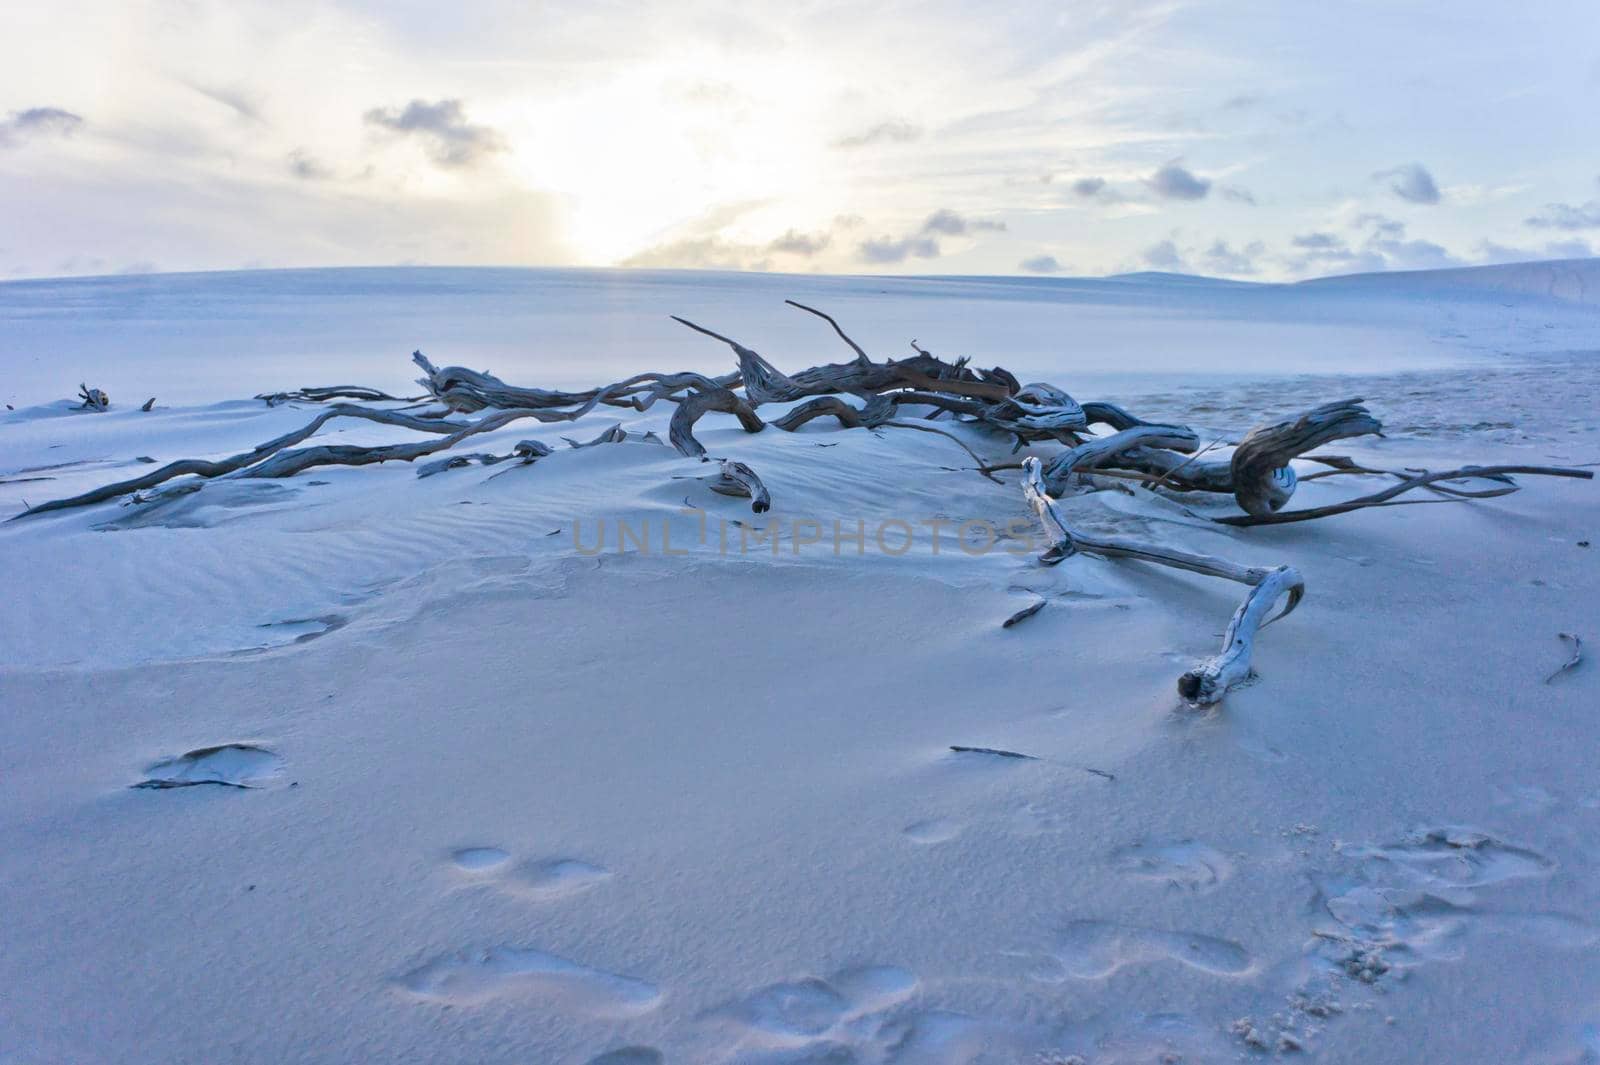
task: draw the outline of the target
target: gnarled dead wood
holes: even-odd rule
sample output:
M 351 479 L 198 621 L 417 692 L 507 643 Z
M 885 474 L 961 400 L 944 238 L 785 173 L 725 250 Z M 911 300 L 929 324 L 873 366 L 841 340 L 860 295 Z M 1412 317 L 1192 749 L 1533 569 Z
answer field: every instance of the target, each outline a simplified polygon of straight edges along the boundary
M 1421 473 L 1376 493 L 1325 506 L 1285 511 L 1281 510 L 1260 515 L 1250 514 L 1209 519 L 1219 525 L 1248 526 L 1291 523 L 1331 516 L 1369 507 L 1389 505 L 1399 495 L 1421 487 L 1436 487 L 1436 482 L 1475 478 L 1502 479 L 1515 474 L 1590 479 L 1594 477 L 1593 471 L 1578 468 L 1512 465 L 1465 467 L 1455 470 Z M 1514 485 L 1475 493 L 1453 488 L 1450 494 L 1462 498 L 1487 498 L 1509 494 L 1518 488 Z M 1444 501 L 1440 500 L 1401 500 L 1397 503 Z
M 1121 431 L 1148 423 L 1115 404 L 1107 402 L 1089 401 L 1081 405 L 1088 424 L 1107 424 L 1115 431 Z
M 1076 432 L 1087 428 L 1087 421 L 1082 407 L 1065 391 L 1049 384 L 1032 383 L 981 411 L 978 415 L 983 422 L 1016 435 L 1018 448 L 1027 441 L 1046 439 L 1062 440 L 1073 444 L 1077 442 Z
M 770 493 L 758 475 L 746 463 L 730 460 L 722 460 L 719 478 L 708 486 L 711 491 L 725 495 L 752 499 L 752 511 L 756 513 L 769 511 L 771 504 Z
M 1268 622 L 1284 617 L 1294 609 L 1304 593 L 1304 581 L 1292 567 L 1248 567 L 1217 558 L 1124 540 L 1089 536 L 1070 527 L 1045 487 L 1040 460 L 1031 456 L 1023 460 L 1023 487 L 1025 496 L 1040 519 L 1052 544 L 1040 560 L 1052 565 L 1080 551 L 1104 557 L 1134 559 L 1247 584 L 1252 590 L 1235 614 L 1225 634 L 1222 652 L 1184 673 L 1177 684 L 1181 697 L 1200 705 L 1218 702 L 1230 687 L 1247 678 L 1250 672 L 1250 659 L 1256 632 Z M 1269 618 L 1271 607 L 1284 595 L 1288 598 L 1280 614 Z
M 961 365 L 945 363 L 930 355 L 921 354 L 908 360 L 875 363 L 860 358 L 850 363 L 824 364 L 806 369 L 792 376 L 783 373 L 758 353 L 735 340 L 680 317 L 672 315 L 673 321 L 730 346 L 737 358 L 746 395 L 753 406 L 771 402 L 788 402 L 820 395 L 845 394 L 865 395 L 897 388 L 913 388 L 999 400 L 1008 394 L 1005 384 L 981 380 Z
M 109 397 L 105 392 L 97 388 L 89 388 L 85 383 L 80 383 L 79 396 L 80 401 L 79 408 L 103 412 L 109 409 Z
M 705 413 L 712 411 L 734 414 L 746 432 L 754 433 L 763 430 L 765 424 L 748 401 L 726 388 L 716 387 L 692 391 L 678 403 L 669 423 L 669 439 L 673 447 L 687 457 L 704 459 L 707 451 L 694 436 L 692 431 L 695 424 Z
M 362 386 L 340 386 L 302 388 L 291 392 L 260 393 L 253 398 L 263 401 L 270 407 L 287 402 L 323 402 L 334 399 L 346 399 L 363 402 L 415 402 L 428 397 L 424 396 L 406 397 L 396 397 L 375 389 Z
M 782 430 L 792 432 L 815 418 L 829 416 L 836 418 L 843 428 L 873 428 L 892 418 L 895 412 L 895 402 L 887 395 L 872 396 L 862 407 L 855 407 L 836 395 L 816 397 L 796 406 L 769 423 Z
M 1296 483 L 1294 471 L 1288 464 L 1290 459 L 1333 440 L 1381 432 L 1381 425 L 1357 398 L 1327 404 L 1305 412 L 1295 418 L 1252 429 L 1235 449 L 1230 464 L 1236 502 L 1247 514 L 1259 516 L 1279 510 L 1293 493 Z
M 1114 465 L 1117 457 L 1130 450 L 1142 447 L 1157 448 L 1186 453 L 1193 453 L 1199 445 L 1198 435 L 1186 426 L 1143 424 L 1124 429 L 1107 436 L 1088 439 L 1055 457 L 1044 469 L 1044 481 L 1051 494 L 1060 496 L 1073 481 L 1074 476 L 1104 465 Z

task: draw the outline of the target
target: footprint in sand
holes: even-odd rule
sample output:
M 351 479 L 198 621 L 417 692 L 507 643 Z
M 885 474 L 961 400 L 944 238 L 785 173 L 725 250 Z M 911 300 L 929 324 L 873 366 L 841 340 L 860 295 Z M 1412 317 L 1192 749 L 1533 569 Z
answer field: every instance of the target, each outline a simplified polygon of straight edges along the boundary
M 1219 975 L 1237 975 L 1251 970 L 1252 958 L 1240 945 L 1228 940 L 1190 932 L 1170 932 L 1084 919 L 1068 925 L 1058 939 L 1054 955 L 1068 976 L 1084 979 L 1103 978 L 1128 965 L 1171 960 L 1192 968 Z
M 589 1060 L 585 1065 L 664 1065 L 665 1057 L 658 1049 L 646 1046 L 627 1046 L 603 1053 Z
M 843 1022 L 884 1011 L 910 997 L 919 985 L 916 975 L 894 966 L 865 966 L 840 971 L 828 980 L 812 977 L 769 985 L 716 1011 L 748 1028 L 787 1040 L 808 1041 L 828 1034 Z
M 532 860 L 508 871 L 506 867 L 511 856 L 505 849 L 493 846 L 470 846 L 453 851 L 450 860 L 455 869 L 479 882 L 489 881 L 501 890 L 513 895 L 542 900 L 561 898 L 589 890 L 614 875 L 608 870 L 595 864 L 571 858 Z
M 472 1005 L 515 996 L 533 997 L 555 1002 L 575 1012 L 597 1017 L 620 1018 L 637 1016 L 655 1009 L 662 997 L 658 987 L 646 981 L 597 969 L 538 950 L 495 945 L 484 950 L 446 955 L 406 974 L 398 983 L 409 993 L 421 999 L 455 1005 Z
M 910 842 L 925 845 L 930 845 L 945 842 L 956 838 L 963 831 L 960 823 L 948 818 L 933 818 L 916 822 L 905 827 L 902 832 Z
M 1402 843 L 1377 847 L 1345 848 L 1343 853 L 1349 857 L 1369 861 L 1372 865 L 1369 875 L 1426 887 L 1451 888 L 1473 888 L 1508 880 L 1545 875 L 1554 869 L 1556 863 L 1537 852 L 1512 846 L 1484 833 L 1456 826 L 1426 830 Z
M 1113 867 L 1124 874 L 1137 879 L 1152 881 L 1197 892 L 1209 891 L 1232 876 L 1233 863 L 1217 849 L 1190 839 L 1167 844 L 1143 843 L 1117 849 L 1111 856 Z
M 165 789 L 209 785 L 246 789 L 266 787 L 280 779 L 284 772 L 284 761 L 278 754 L 266 748 L 250 744 L 227 744 L 196 749 L 176 757 L 158 762 L 146 769 L 146 778 L 134 784 L 134 788 Z
M 509 860 L 510 854 L 501 848 L 489 846 L 460 848 L 452 854 L 452 862 L 457 869 L 469 873 L 482 873 L 499 867 Z
M 513 871 L 502 884 L 504 890 L 545 900 L 576 894 L 591 889 L 613 875 L 605 868 L 575 859 L 551 859 L 530 862 Z

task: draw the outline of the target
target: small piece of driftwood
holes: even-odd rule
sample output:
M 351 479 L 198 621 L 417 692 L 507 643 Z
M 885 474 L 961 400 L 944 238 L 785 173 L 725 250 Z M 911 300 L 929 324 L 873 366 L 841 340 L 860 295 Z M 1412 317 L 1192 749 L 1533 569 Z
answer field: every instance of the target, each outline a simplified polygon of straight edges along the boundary
M 1217 558 L 1124 540 L 1089 536 L 1070 527 L 1053 498 L 1046 492 L 1039 459 L 1031 456 L 1023 461 L 1023 487 L 1025 496 L 1040 519 L 1051 545 L 1040 560 L 1053 565 L 1080 551 L 1106 558 L 1133 559 L 1244 583 L 1252 588 L 1226 628 L 1221 652 L 1184 673 L 1177 682 L 1180 695 L 1192 704 L 1205 705 L 1219 701 L 1229 689 L 1249 677 L 1255 636 L 1261 627 L 1292 612 L 1304 594 L 1304 581 L 1292 567 L 1248 567 Z M 1287 597 L 1281 613 L 1269 618 L 1273 605 L 1282 597 Z

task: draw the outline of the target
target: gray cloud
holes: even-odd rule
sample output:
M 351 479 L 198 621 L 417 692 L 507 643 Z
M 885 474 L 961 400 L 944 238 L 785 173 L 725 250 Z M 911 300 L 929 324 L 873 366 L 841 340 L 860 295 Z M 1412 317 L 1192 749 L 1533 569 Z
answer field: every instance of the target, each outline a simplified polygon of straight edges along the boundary
M 293 176 L 299 179 L 309 181 L 327 180 L 334 176 L 332 169 L 326 166 L 302 149 L 296 149 L 288 155 L 288 169 Z
M 1292 238 L 1291 243 L 1296 247 L 1311 250 L 1319 250 L 1340 249 L 1346 246 L 1343 239 L 1334 234 L 1325 232 L 1314 232 L 1306 234 L 1297 235 Z
M 1596 256 L 1596 249 L 1583 239 L 1574 238 L 1566 240 L 1549 242 L 1537 249 L 1508 246 L 1485 240 L 1477 244 L 1477 251 L 1486 263 L 1501 263 L 1570 258 L 1590 258 Z
M 1230 201 L 1251 206 L 1257 206 L 1257 200 L 1253 193 L 1243 187 L 1229 185 L 1219 187 L 1219 192 L 1222 197 Z
M 1352 224 L 1355 229 L 1371 228 L 1375 234 L 1394 237 L 1402 235 L 1405 230 L 1405 224 L 1378 213 L 1363 213 L 1355 218 Z
M 1593 200 L 1581 205 L 1548 203 L 1540 213 L 1525 219 L 1525 224 L 1532 227 L 1574 231 L 1600 227 L 1600 200 Z
M 832 240 L 831 234 L 824 232 L 813 234 L 802 233 L 794 229 L 790 229 L 767 245 L 767 250 L 776 253 L 782 253 L 809 257 L 818 254 L 829 246 Z
M 938 257 L 942 252 L 937 239 L 919 236 L 899 238 L 881 237 L 862 242 L 858 248 L 859 259 L 869 263 L 883 264 L 903 262 L 910 257 L 929 259 Z
M 1375 173 L 1372 179 L 1389 181 L 1390 190 L 1398 197 L 1408 202 L 1428 205 L 1440 203 L 1441 194 L 1431 173 L 1419 163 L 1410 163 Z
M 1186 261 L 1173 240 L 1166 239 L 1143 250 L 1140 257 L 1143 264 L 1153 269 L 1167 271 L 1184 271 L 1187 267 Z
M 54 107 L 39 107 L 13 112 L 5 119 L 0 121 L 0 147 L 9 147 L 19 144 L 25 139 L 50 136 L 70 136 L 84 124 L 83 118 L 75 113 Z
M 1204 198 L 1212 188 L 1210 180 L 1199 177 L 1176 162 L 1171 162 L 1158 169 L 1146 182 L 1160 198 L 1193 201 Z
M 1064 268 L 1053 255 L 1041 255 L 1023 260 L 1018 267 L 1026 272 L 1046 274 L 1059 272 Z
M 905 143 L 918 140 L 924 132 L 919 126 L 904 120 L 890 120 L 878 124 L 860 133 L 845 137 L 835 142 L 835 147 L 846 148 L 858 148 L 883 143 Z
M 1073 193 L 1081 197 L 1088 198 L 1096 197 L 1107 190 L 1107 183 L 1104 178 L 1096 177 L 1079 178 L 1072 182 L 1070 187 Z
M 1238 250 L 1232 248 L 1228 242 L 1218 238 L 1204 254 L 1203 260 L 1207 270 L 1214 273 L 1235 276 L 1249 276 L 1259 273 L 1259 268 L 1255 261 L 1265 250 L 1265 246 L 1260 242 L 1253 242 Z
M 263 121 L 259 104 L 242 90 L 212 87 L 184 81 L 185 86 L 202 96 L 234 112 L 237 116 L 252 121 L 259 122 Z
M 948 209 L 940 209 L 926 219 L 922 228 L 922 233 L 937 233 L 954 236 L 960 236 L 979 231 L 1003 231 L 1007 228 L 1003 222 L 968 218 Z
M 473 125 L 467 121 L 461 100 L 445 99 L 432 103 L 415 98 L 403 110 L 375 108 L 364 113 L 364 122 L 399 135 L 413 135 L 423 139 L 430 157 L 439 166 L 453 168 L 470 166 L 489 154 L 505 150 L 505 143 L 500 134 L 490 127 Z

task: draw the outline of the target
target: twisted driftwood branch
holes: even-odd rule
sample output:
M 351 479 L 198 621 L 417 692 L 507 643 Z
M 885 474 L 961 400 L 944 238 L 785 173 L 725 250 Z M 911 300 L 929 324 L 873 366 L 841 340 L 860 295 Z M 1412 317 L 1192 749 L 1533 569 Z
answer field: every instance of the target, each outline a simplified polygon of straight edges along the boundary
M 709 485 L 710 490 L 725 495 L 752 499 L 752 512 L 761 513 L 768 511 L 771 505 L 770 494 L 758 475 L 745 463 L 725 459 L 721 464 L 719 479 Z
M 1145 423 L 1124 429 L 1107 436 L 1089 439 L 1055 457 L 1044 469 L 1043 475 L 1046 486 L 1053 495 L 1061 495 L 1075 475 L 1106 465 L 1116 465 L 1115 460 L 1127 451 L 1142 447 L 1158 448 L 1187 453 L 1193 453 L 1199 445 L 1198 435 L 1188 427 Z
M 1514 474 L 1561 477 L 1580 479 L 1594 479 L 1593 471 L 1577 468 L 1516 465 L 1470 467 L 1455 470 L 1421 473 L 1381 491 L 1365 496 L 1319 507 L 1209 519 L 1218 524 L 1237 526 L 1249 526 L 1290 523 L 1331 516 L 1369 507 L 1389 505 L 1399 495 L 1421 487 L 1440 490 L 1436 482 L 1470 478 L 1507 479 Z M 1447 493 L 1459 499 L 1490 498 L 1509 494 L 1518 490 L 1514 482 L 1508 486 L 1484 491 L 1472 491 L 1444 488 Z M 1444 500 L 1401 500 L 1397 503 L 1438 502 Z
M 1124 540 L 1089 536 L 1070 527 L 1045 487 L 1040 460 L 1031 456 L 1023 460 L 1023 488 L 1025 497 L 1038 515 L 1052 544 L 1040 560 L 1051 566 L 1080 551 L 1108 558 L 1129 558 L 1248 584 L 1252 589 L 1230 621 L 1220 653 L 1184 673 L 1177 682 L 1180 696 L 1201 706 L 1219 701 L 1229 688 L 1248 678 L 1255 635 L 1263 625 L 1286 616 L 1297 606 L 1304 593 L 1304 581 L 1292 567 L 1248 567 L 1217 558 Z M 1288 600 L 1279 615 L 1268 618 L 1272 606 L 1285 594 Z
M 336 386 L 303 388 L 290 392 L 260 393 L 253 398 L 263 401 L 270 407 L 289 402 L 324 402 L 331 399 L 348 399 L 364 402 L 418 402 L 427 396 L 396 397 L 375 389 L 363 386 L 340 385 Z
M 1296 483 L 1294 471 L 1288 464 L 1290 459 L 1333 440 L 1381 432 L 1381 425 L 1356 398 L 1324 405 L 1306 412 L 1293 419 L 1252 429 L 1236 448 L 1229 463 L 1236 502 L 1248 514 L 1259 517 L 1279 510 L 1293 493 Z

